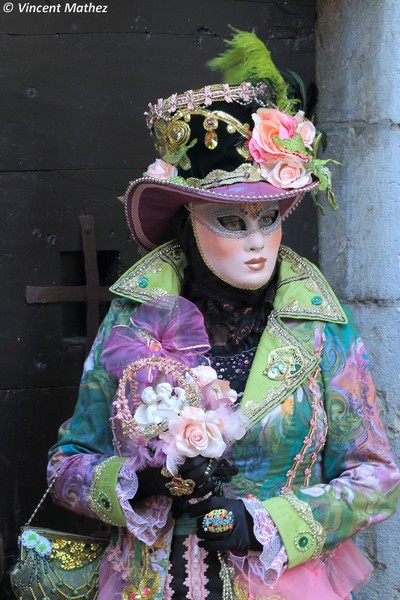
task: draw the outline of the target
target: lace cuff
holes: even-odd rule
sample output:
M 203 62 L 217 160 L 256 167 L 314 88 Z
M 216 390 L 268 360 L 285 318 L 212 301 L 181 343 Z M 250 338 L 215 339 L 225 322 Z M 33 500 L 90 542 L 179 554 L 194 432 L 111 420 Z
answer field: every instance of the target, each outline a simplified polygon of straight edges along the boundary
M 158 530 L 164 527 L 167 521 L 172 504 L 172 500 L 166 497 L 160 496 L 155 496 L 147 498 L 135 504 L 135 510 L 129 502 L 136 495 L 138 487 L 138 480 L 135 469 L 132 465 L 134 464 L 134 460 L 128 460 L 121 468 L 116 488 L 116 492 L 120 505 L 125 516 L 128 530 L 132 534 L 141 541 L 150 546 L 153 545 L 157 538 Z
M 275 525 L 268 512 L 256 497 L 242 499 L 246 508 L 252 517 L 254 524 L 254 534 L 259 543 L 263 545 L 263 549 L 261 553 L 250 552 L 247 558 L 247 563 L 249 571 L 249 575 L 253 574 L 257 577 L 266 585 L 271 588 L 275 586 L 287 566 L 287 554 L 283 542 Z

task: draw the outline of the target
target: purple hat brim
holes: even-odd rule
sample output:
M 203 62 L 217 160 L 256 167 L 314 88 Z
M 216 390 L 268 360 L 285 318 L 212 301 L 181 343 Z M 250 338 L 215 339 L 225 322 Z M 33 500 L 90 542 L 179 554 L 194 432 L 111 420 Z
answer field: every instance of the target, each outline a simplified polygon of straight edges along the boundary
M 150 250 L 171 239 L 171 231 L 173 219 L 180 207 L 189 203 L 242 203 L 246 202 L 257 203 L 279 202 L 281 213 L 283 219 L 289 215 L 300 202 L 305 193 L 315 188 L 319 182 L 315 181 L 299 189 L 280 189 L 264 181 L 251 183 L 247 182 L 234 184 L 210 189 L 200 189 L 164 180 L 147 177 L 132 181 L 125 194 L 125 208 L 128 224 L 135 240 L 145 249 Z

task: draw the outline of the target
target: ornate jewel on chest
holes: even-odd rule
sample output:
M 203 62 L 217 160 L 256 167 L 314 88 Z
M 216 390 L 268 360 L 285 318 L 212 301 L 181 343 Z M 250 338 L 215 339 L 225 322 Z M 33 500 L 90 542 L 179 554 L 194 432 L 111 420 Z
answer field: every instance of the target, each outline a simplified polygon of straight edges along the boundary
M 296 376 L 299 371 L 303 368 L 304 362 L 301 352 L 294 346 L 285 346 L 272 350 L 269 354 L 267 367 L 263 372 L 269 379 L 278 381 L 279 380 L 289 379 Z

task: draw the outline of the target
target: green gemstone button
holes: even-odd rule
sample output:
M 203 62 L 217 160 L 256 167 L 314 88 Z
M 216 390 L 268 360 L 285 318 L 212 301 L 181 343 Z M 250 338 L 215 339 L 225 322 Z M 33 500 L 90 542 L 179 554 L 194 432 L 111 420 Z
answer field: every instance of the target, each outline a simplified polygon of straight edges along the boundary
M 322 296 L 318 295 L 316 295 L 312 297 L 311 302 L 312 304 L 317 306 L 321 305 L 323 300 Z
M 301 548 L 305 548 L 308 544 L 308 540 L 307 537 L 303 536 L 298 540 L 298 543 Z
M 148 278 L 143 276 L 138 279 L 138 283 L 139 287 L 144 288 L 145 288 L 149 285 L 149 281 Z
M 111 502 L 106 498 L 101 498 L 101 503 L 106 509 L 110 509 L 111 507 Z

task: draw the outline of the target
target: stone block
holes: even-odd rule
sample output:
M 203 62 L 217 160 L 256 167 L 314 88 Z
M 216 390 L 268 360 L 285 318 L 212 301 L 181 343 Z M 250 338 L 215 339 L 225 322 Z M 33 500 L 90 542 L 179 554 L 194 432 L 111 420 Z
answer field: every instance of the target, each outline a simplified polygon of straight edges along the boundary
M 400 121 L 400 97 L 398 93 L 398 83 L 400 75 L 400 47 L 398 43 L 398 34 L 400 23 L 400 4 L 395 1 L 355 0 L 351 2 L 344 0 L 317 0 L 318 34 L 316 38 L 317 58 L 316 67 L 320 93 L 318 113 L 319 120 L 340 122 L 347 121 L 375 123 L 383 120 Z
M 400 147 L 400 131 L 396 128 L 388 128 L 382 125 L 354 127 L 350 125 L 338 127 L 325 127 L 328 135 L 328 150 L 325 154 L 342 162 L 342 166 L 333 165 L 332 170 L 335 190 L 340 208 L 339 213 L 334 213 L 328 208 L 325 215 L 319 218 L 320 253 L 322 270 L 342 300 L 367 302 L 372 301 L 395 302 L 400 298 L 400 237 L 399 216 L 400 202 L 398 168 L 398 151 Z

